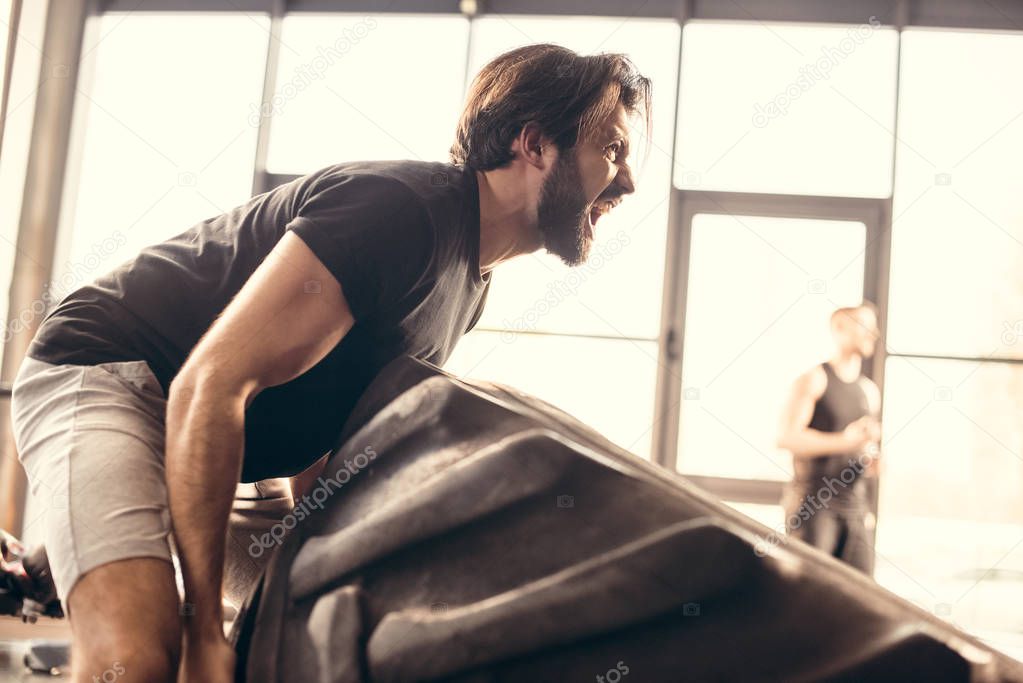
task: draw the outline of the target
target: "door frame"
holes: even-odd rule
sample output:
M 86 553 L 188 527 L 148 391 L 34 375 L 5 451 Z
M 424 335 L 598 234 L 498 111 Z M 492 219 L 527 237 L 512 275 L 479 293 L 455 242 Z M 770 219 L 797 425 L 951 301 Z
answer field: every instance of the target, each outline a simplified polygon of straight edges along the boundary
M 877 304 L 880 334 L 874 358 L 865 360 L 864 373 L 878 384 L 883 398 L 883 374 L 885 357 L 891 249 L 892 199 L 888 198 L 862 198 L 746 193 L 674 189 L 670 198 L 655 405 L 656 420 L 652 436 L 652 457 L 655 462 L 673 471 L 677 469 L 686 309 L 690 273 L 693 217 L 700 214 L 856 221 L 866 225 L 863 296 Z M 687 475 L 688 479 L 726 501 L 744 503 L 776 504 L 780 502 L 784 482 L 769 480 Z M 877 491 L 872 491 L 872 508 L 877 512 Z

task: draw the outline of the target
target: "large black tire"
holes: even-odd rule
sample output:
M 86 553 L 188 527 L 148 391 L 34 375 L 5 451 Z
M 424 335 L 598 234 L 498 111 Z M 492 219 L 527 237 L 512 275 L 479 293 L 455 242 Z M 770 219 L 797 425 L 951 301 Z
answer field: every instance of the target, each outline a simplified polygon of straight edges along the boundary
M 406 357 L 389 364 L 365 393 L 345 427 L 324 476 L 330 496 L 284 539 L 232 634 L 239 650 L 239 681 L 366 682 L 445 681 L 455 682 L 730 681 L 1023 681 L 1022 666 L 884 590 L 862 574 L 797 541 L 782 541 L 770 530 L 723 505 L 678 476 L 621 450 L 581 423 L 542 401 L 499 385 L 461 381 L 428 364 Z

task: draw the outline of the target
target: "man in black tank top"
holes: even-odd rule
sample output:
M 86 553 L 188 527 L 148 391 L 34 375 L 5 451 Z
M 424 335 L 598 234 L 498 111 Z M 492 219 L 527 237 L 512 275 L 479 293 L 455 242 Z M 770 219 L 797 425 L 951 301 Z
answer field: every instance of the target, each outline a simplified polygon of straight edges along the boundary
M 793 385 L 783 416 L 778 446 L 792 452 L 794 477 L 783 498 L 786 530 L 789 535 L 798 538 L 872 575 L 874 559 L 872 533 L 875 521 L 869 505 L 867 479 L 876 476 L 880 426 L 879 419 L 880 395 L 876 385 L 861 373 L 863 358 L 872 356 L 878 335 L 876 311 L 872 303 L 865 302 L 859 306 L 837 309 L 832 316 L 830 325 L 837 348 L 832 358 L 801 375 Z

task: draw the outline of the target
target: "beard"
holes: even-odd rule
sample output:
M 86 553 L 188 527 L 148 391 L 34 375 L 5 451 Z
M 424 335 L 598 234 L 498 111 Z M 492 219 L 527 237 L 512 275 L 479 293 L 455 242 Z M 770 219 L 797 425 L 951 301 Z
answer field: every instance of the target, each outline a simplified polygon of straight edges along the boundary
M 554 167 L 543 182 L 538 201 L 538 227 L 543 239 L 543 245 L 548 252 L 557 256 L 568 266 L 578 266 L 585 262 L 589 254 L 591 243 L 587 235 L 590 204 L 587 200 L 583 190 L 577 162 L 574 153 L 570 151 L 559 156 Z

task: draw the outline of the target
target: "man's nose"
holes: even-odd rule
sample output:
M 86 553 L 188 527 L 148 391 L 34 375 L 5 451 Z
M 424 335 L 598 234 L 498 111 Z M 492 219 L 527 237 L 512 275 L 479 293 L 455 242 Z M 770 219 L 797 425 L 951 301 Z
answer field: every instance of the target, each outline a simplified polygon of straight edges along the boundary
M 633 181 L 631 168 L 627 165 L 620 167 L 615 180 L 616 184 L 621 188 L 621 194 L 631 194 L 635 192 L 635 186 Z

